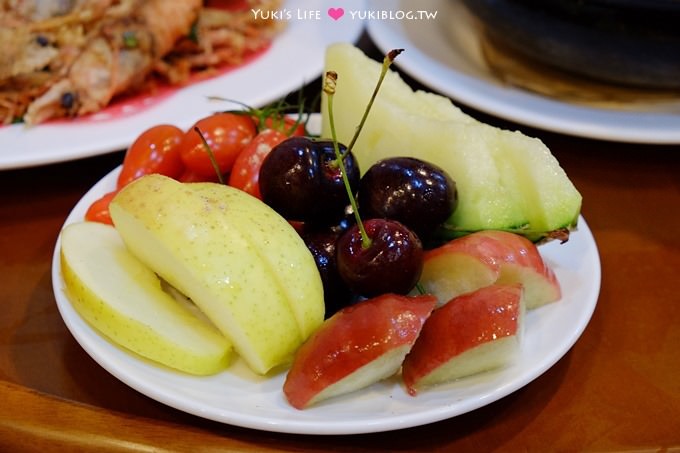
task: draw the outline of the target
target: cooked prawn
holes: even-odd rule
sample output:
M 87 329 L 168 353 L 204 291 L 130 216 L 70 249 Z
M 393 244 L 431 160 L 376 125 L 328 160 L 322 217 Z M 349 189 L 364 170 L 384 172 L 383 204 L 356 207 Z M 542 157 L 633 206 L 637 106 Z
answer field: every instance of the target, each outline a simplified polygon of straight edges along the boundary
M 255 17 L 249 8 L 241 11 L 225 10 L 203 6 L 202 0 L 0 0 L 0 125 L 19 120 L 31 125 L 53 118 L 75 116 L 98 111 L 106 106 L 116 95 L 148 87 L 152 76 L 177 84 L 186 81 L 195 71 L 211 71 L 215 66 L 241 64 L 244 56 L 268 45 L 282 23 Z M 247 0 L 249 7 L 278 9 L 282 0 Z
M 171 50 L 177 40 L 188 32 L 201 7 L 201 0 L 151 0 L 139 2 L 133 16 L 103 21 L 98 31 L 74 61 L 63 79 L 56 81 L 48 90 L 29 105 L 23 120 L 29 124 L 39 123 L 54 117 L 80 115 L 98 111 L 109 103 L 113 97 L 140 85 L 153 68 L 155 62 Z

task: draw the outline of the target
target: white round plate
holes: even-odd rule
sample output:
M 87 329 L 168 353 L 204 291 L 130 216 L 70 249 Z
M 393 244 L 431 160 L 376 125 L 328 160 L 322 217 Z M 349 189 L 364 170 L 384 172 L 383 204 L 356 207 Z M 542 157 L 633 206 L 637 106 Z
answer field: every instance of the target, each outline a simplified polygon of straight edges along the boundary
M 60 240 L 56 243 L 53 258 L 52 277 L 54 293 L 60 313 L 68 329 L 88 354 L 110 373 L 137 391 L 169 406 L 205 418 L 233 425 L 269 431 L 306 434 L 351 434 L 386 431 L 422 425 L 457 416 L 493 402 L 528 384 L 556 363 L 575 343 L 587 325 L 595 308 L 599 294 L 601 269 L 597 247 L 585 220 L 581 217 L 578 230 L 572 233 L 567 244 L 552 242 L 540 247 L 544 259 L 554 270 L 563 290 L 563 298 L 559 301 L 528 312 L 521 351 L 516 361 L 509 367 L 463 379 L 420 393 L 415 397 L 409 396 L 397 376 L 355 393 L 327 400 L 314 407 L 302 411 L 294 409 L 286 402 L 282 389 L 285 373 L 266 378 L 255 375 L 239 360 L 224 372 L 208 377 L 194 377 L 155 365 L 117 346 L 102 336 L 80 317 L 66 297 L 59 258 Z M 66 220 L 65 225 L 82 220 L 87 209 L 92 202 L 115 188 L 119 167 L 111 172 L 90 189 L 77 204 Z M 311 129 L 319 127 L 319 115 L 314 115 L 309 125 Z
M 537 128 L 577 136 L 615 141 L 657 144 L 680 144 L 680 98 L 670 99 L 662 104 L 648 105 L 637 104 L 614 109 L 592 107 L 563 102 L 506 85 L 493 76 L 486 65 L 479 49 L 479 41 L 472 17 L 459 0 L 433 0 L 426 2 L 415 0 L 367 0 L 367 9 L 387 11 L 424 11 L 437 14 L 435 19 L 408 20 L 369 20 L 367 26 L 371 38 L 383 52 L 396 48 L 406 49 L 395 62 L 400 69 L 425 85 L 461 103 L 498 117 Z
M 237 108 L 235 104 L 208 100 L 211 95 L 234 100 L 256 107 L 265 105 L 301 88 L 321 74 L 326 46 L 336 41 L 355 42 L 365 27 L 362 21 L 352 19 L 349 14 L 335 21 L 327 15 L 327 9 L 337 5 L 329 0 L 286 0 L 282 9 L 291 14 L 283 31 L 266 51 L 248 63 L 227 72 L 221 76 L 191 85 L 154 104 L 154 96 L 148 96 L 153 105 L 121 117 L 107 118 L 107 110 L 72 121 L 57 121 L 28 128 L 21 124 L 0 127 L 0 170 L 34 166 L 88 157 L 124 149 L 143 131 L 152 125 L 167 123 L 186 129 L 199 119 L 216 111 Z M 364 0 L 346 0 L 341 3 L 346 10 L 358 10 L 363 8 Z M 300 18 L 297 12 L 320 11 L 320 19 Z

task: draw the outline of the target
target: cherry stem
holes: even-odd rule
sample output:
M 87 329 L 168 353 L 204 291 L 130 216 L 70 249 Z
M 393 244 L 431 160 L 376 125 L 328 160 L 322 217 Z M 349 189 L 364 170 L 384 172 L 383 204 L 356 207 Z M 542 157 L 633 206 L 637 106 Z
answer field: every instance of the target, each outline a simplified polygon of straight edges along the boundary
M 364 249 L 370 247 L 372 242 L 365 229 L 360 217 L 356 200 L 351 188 L 342 154 L 340 152 L 335 127 L 333 111 L 333 101 L 337 79 L 337 73 L 331 71 L 326 72 L 323 91 L 327 94 L 328 104 L 328 111 L 331 134 L 337 165 L 339 166 L 343 180 L 360 233 L 362 240 L 362 246 Z
M 218 180 L 220 184 L 224 184 L 224 181 L 218 165 L 215 158 L 214 154 L 211 148 L 200 129 L 196 125 L 193 130 L 199 135 L 210 160 L 212 166 L 217 175 Z
M 327 94 L 328 100 L 328 108 L 329 120 L 333 144 L 336 157 L 336 163 L 340 168 L 344 183 L 350 202 L 362 239 L 362 247 L 365 249 L 371 246 L 372 242 L 366 231 L 360 216 L 354 194 L 352 193 L 344 162 L 344 157 L 340 152 L 335 128 L 333 110 L 333 98 L 335 93 L 338 75 L 333 71 L 327 71 L 325 77 L 323 91 Z M 347 148 L 345 155 L 348 155 L 352 150 L 362 129 L 385 77 L 392 63 L 396 58 L 405 49 L 393 49 L 387 53 L 383 60 L 380 76 L 353 137 Z
M 402 53 L 405 49 L 393 49 L 386 54 L 383 60 L 381 71 L 380 75 L 373 92 L 358 126 L 352 139 L 347 148 L 348 152 L 352 150 L 355 144 L 367 118 L 376 97 L 389 68 L 398 55 Z

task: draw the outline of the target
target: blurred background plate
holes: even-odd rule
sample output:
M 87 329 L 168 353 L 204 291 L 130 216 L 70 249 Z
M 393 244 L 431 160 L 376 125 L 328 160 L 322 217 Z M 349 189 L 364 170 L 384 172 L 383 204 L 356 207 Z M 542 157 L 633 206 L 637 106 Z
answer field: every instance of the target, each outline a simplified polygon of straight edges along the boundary
M 527 66 L 547 65 L 563 76 L 579 76 L 593 83 L 601 82 L 637 93 L 638 97 L 655 92 L 680 95 L 680 2 L 672 0 L 553 0 L 549 2 L 534 0 L 461 0 L 480 22 L 488 46 L 500 47 L 504 53 L 510 53 Z
M 400 69 L 423 84 L 448 96 L 457 102 L 501 118 L 550 131 L 583 137 L 633 143 L 668 144 L 680 143 L 680 91 L 662 91 L 652 93 L 622 89 L 595 82 L 584 82 L 583 93 L 571 97 L 571 79 L 548 72 L 541 74 L 542 80 L 530 79 L 533 74 L 515 72 L 512 80 L 504 80 L 497 72 L 516 63 L 517 59 L 489 46 L 476 18 L 465 6 L 462 0 L 432 0 L 425 5 L 415 0 L 367 0 L 368 9 L 399 11 L 425 11 L 436 14 L 436 19 L 406 20 L 369 20 L 367 24 L 369 34 L 377 46 L 383 51 L 399 47 L 407 50 L 394 62 Z M 555 81 L 555 96 L 544 90 L 546 81 Z
M 326 45 L 338 41 L 356 42 L 364 28 L 363 21 L 353 19 L 348 15 L 338 20 L 331 19 L 326 13 L 327 8 L 337 5 L 333 2 L 312 0 L 286 0 L 283 7 L 294 13 L 281 34 L 277 36 L 269 49 L 246 64 L 229 71 L 218 77 L 197 83 L 176 91 L 159 101 L 151 96 L 141 102 L 149 102 L 149 106 L 122 116 L 107 118 L 107 109 L 97 114 L 71 121 L 60 121 L 27 128 L 23 125 L 0 126 L 0 170 L 34 166 L 93 156 L 124 149 L 144 130 L 156 124 L 169 123 L 184 129 L 189 127 L 197 120 L 216 111 L 235 108 L 235 104 L 211 101 L 208 96 L 217 96 L 235 100 L 256 107 L 264 105 L 299 89 L 319 76 L 323 69 L 323 61 Z M 296 18 L 297 10 L 302 11 L 320 10 L 323 14 L 320 20 Z M 364 0 L 346 0 L 341 3 L 346 10 L 358 10 L 364 7 Z

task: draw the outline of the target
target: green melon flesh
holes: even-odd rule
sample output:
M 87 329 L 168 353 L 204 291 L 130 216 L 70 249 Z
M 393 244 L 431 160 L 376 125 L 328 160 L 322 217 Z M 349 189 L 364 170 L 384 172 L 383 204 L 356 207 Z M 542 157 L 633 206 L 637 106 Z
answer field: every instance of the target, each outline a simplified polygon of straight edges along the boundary
M 399 156 L 412 156 L 435 164 L 446 170 L 456 182 L 459 198 L 459 206 L 445 226 L 452 236 L 485 229 L 497 229 L 515 231 L 537 241 L 555 231 L 575 227 L 581 208 L 581 196 L 549 150 L 540 140 L 515 132 L 496 128 L 478 121 L 463 112 L 443 96 L 411 89 L 395 72 L 389 71 L 353 150 L 363 172 L 380 159 Z M 380 75 L 381 63 L 369 58 L 351 44 L 339 43 L 328 47 L 326 54 L 325 70 L 338 73 L 336 92 L 333 102 L 334 121 L 338 140 L 346 145 L 350 142 Z M 322 136 L 330 137 L 327 96 L 322 99 Z

